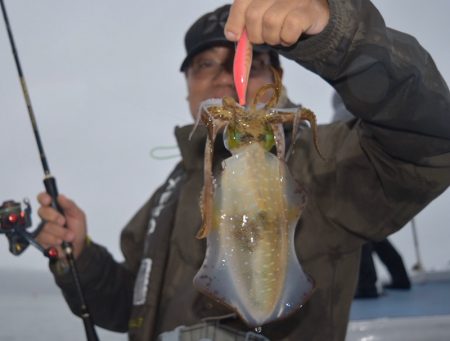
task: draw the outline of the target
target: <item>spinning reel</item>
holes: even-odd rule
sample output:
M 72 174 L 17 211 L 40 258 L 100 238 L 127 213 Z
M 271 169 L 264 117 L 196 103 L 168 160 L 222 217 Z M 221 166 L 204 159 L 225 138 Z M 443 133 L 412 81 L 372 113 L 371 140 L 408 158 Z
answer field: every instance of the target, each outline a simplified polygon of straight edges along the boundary
M 11 253 L 18 256 L 27 248 L 30 244 L 34 246 L 46 256 L 51 259 L 56 259 L 58 256 L 58 252 L 56 248 L 52 247 L 45 249 L 34 239 L 42 228 L 42 223 L 31 233 L 26 230 L 32 226 L 31 215 L 31 207 L 28 199 L 23 199 L 24 209 L 22 209 L 21 203 L 10 200 L 3 202 L 0 208 L 0 233 L 5 234 L 9 242 L 9 249 Z

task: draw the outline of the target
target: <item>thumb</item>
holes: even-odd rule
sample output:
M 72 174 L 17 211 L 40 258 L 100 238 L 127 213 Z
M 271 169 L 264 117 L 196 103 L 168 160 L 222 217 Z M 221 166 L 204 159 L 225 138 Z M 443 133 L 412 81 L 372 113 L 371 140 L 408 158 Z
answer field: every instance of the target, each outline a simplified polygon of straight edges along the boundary
M 240 37 L 245 26 L 245 13 L 248 6 L 251 0 L 235 0 L 233 4 L 231 5 L 228 18 L 224 28 L 224 33 L 226 38 L 231 41 L 237 41 Z

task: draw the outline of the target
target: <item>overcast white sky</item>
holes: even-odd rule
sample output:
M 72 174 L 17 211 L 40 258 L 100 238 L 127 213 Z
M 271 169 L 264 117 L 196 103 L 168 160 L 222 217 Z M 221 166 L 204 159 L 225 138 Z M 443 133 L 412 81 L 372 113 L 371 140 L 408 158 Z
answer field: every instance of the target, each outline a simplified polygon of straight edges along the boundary
M 118 242 L 121 228 L 164 179 L 179 158 L 163 161 L 150 158 L 150 151 L 153 147 L 174 145 L 173 126 L 190 123 L 183 75 L 177 71 L 184 56 L 183 35 L 193 19 L 225 2 L 209 0 L 181 1 L 55 0 L 5 0 L 50 167 L 58 182 L 59 190 L 75 199 L 87 211 L 90 236 L 108 248 L 118 260 L 122 259 Z M 0 19 L 0 200 L 29 198 L 36 209 L 35 195 L 42 190 L 42 171 L 4 25 Z M 375 1 L 390 27 L 413 34 L 431 53 L 446 80 L 450 84 L 450 26 L 448 19 L 450 4 L 448 0 L 421 1 L 417 0 Z M 448 191 L 417 217 L 422 257 L 427 268 L 444 268 L 450 265 L 448 246 L 450 239 L 449 217 L 450 197 Z M 328 122 L 332 116 L 331 88 L 316 76 L 283 59 L 288 94 L 296 102 L 301 102 L 314 110 L 322 123 Z M 9 255 L 6 238 L 0 237 L 0 267 L 46 269 L 46 260 L 31 248 L 20 258 Z M 408 226 L 392 238 L 404 256 L 409 269 L 415 260 L 411 231 Z

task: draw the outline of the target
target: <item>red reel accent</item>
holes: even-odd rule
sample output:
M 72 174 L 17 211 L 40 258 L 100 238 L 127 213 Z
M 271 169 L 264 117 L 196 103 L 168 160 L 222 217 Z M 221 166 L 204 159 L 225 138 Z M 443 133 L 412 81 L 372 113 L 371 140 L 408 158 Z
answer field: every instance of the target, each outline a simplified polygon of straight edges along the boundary
M 56 248 L 52 247 L 50 247 L 50 248 L 46 250 L 46 256 L 51 259 L 56 259 L 58 256 L 58 252 Z
M 17 222 L 18 220 L 18 216 L 16 214 L 12 213 L 8 216 L 8 221 L 13 224 Z

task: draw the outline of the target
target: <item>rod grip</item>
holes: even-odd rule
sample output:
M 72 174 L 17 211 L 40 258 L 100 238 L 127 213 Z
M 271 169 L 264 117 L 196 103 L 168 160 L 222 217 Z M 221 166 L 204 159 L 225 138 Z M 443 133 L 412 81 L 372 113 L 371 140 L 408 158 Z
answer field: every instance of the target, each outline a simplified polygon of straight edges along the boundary
M 90 313 L 89 312 L 81 285 L 81 283 L 73 254 L 72 244 L 64 241 L 62 244 L 62 248 L 66 254 L 66 258 L 69 264 L 74 284 L 80 301 L 81 309 L 81 316 L 85 329 L 87 341 L 99 341 Z M 48 175 L 43 180 L 46 191 L 51 196 L 52 200 L 52 207 L 58 210 L 61 214 L 65 215 L 64 214 L 63 210 L 57 201 L 58 191 L 56 183 L 56 179 L 52 176 Z
M 64 215 L 64 212 L 62 208 L 59 204 L 57 200 L 58 195 L 58 191 L 55 177 L 48 175 L 43 180 L 46 191 L 51 197 L 52 199 L 51 206 L 57 210 L 57 211 L 63 215 Z M 65 241 L 63 241 L 62 246 L 64 250 L 70 254 L 72 254 L 73 250 L 72 248 L 72 244 Z M 67 228 L 65 225 L 63 227 Z
M 46 191 L 52 198 L 52 207 L 56 209 L 62 214 L 64 214 L 64 213 L 61 207 L 58 203 L 57 201 L 58 191 L 57 187 L 56 180 L 53 176 L 46 176 L 43 181 Z

